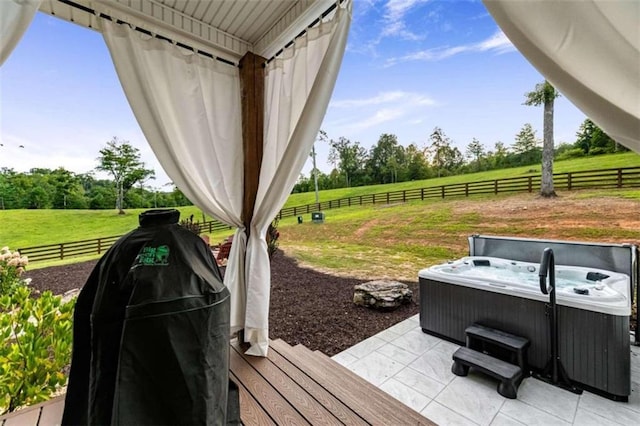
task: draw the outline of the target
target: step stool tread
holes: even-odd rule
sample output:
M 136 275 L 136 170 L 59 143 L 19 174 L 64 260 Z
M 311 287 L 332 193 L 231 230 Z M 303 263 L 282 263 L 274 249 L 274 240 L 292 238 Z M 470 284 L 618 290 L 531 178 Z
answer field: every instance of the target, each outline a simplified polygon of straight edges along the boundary
M 453 360 L 467 364 L 478 369 L 487 374 L 494 376 L 494 377 L 508 380 L 512 380 L 522 374 L 522 369 L 518 366 L 511 364 L 478 351 L 465 347 L 460 347 L 453 355 Z
M 494 343 L 509 349 L 518 350 L 522 350 L 530 344 L 529 340 L 523 337 L 514 335 L 506 332 L 477 324 L 473 324 L 465 329 L 465 333 L 470 336 Z

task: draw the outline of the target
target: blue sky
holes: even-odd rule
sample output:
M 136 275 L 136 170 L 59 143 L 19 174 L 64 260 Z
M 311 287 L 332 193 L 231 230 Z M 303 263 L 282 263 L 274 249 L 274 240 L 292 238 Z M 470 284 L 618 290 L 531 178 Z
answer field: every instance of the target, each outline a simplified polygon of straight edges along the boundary
M 511 146 L 517 133 L 528 121 L 542 138 L 542 109 L 522 105 L 525 93 L 544 79 L 511 44 L 501 32 L 480 1 L 433 1 L 423 0 L 377 1 L 355 0 L 352 25 L 343 65 L 322 127 L 333 140 L 343 136 L 369 149 L 383 133 L 394 133 L 402 145 L 414 143 L 423 148 L 435 126 L 441 127 L 463 153 L 474 136 L 490 150 L 498 140 Z M 20 172 L 35 167 L 57 168 L 61 166 L 78 173 L 90 172 L 97 164 L 98 151 L 114 136 L 129 141 L 140 150 L 145 163 L 156 170 L 157 180 L 147 183 L 158 188 L 169 181 L 150 149 L 129 107 L 100 33 L 39 13 L 24 38 L 0 70 L 0 144 L 0 167 L 11 167 Z M 575 132 L 586 117 L 565 98 L 556 100 L 555 119 L 555 143 L 575 142 Z M 327 173 L 331 167 L 327 162 L 328 147 L 317 145 L 318 167 Z M 308 173 L 310 167 L 308 163 L 302 171 Z

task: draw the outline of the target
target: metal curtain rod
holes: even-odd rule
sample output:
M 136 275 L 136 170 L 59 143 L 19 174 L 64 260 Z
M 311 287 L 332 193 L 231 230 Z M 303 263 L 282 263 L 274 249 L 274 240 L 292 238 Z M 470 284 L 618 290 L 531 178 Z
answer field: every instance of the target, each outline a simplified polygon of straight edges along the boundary
M 99 13 L 93 9 L 69 0 L 58 0 L 59 2 L 91 14 L 103 19 L 106 19 L 116 23 L 129 25 L 134 30 L 155 38 L 166 41 L 208 58 L 213 59 L 232 66 L 237 66 L 239 65 L 224 58 L 222 58 L 201 50 L 158 34 L 154 34 L 149 31 L 131 24 L 122 20 L 113 18 L 110 16 L 101 12 Z
M 69 6 L 83 11 L 103 19 L 106 19 L 116 23 L 129 25 L 134 30 L 155 38 L 166 41 L 208 58 L 213 59 L 232 66 L 240 66 L 233 62 L 185 44 L 180 42 L 175 41 L 169 38 L 159 34 L 155 34 L 149 31 L 131 24 L 122 20 L 113 18 L 108 15 L 77 3 L 71 0 L 57 0 L 60 2 Z M 308 30 L 317 24 L 346 0 L 337 0 L 323 13 L 282 48 L 262 65 L 265 66 L 284 52 L 284 50 L 294 44 L 295 40 L 303 36 Z
M 284 50 L 294 44 L 295 40 L 301 37 L 310 29 L 318 23 L 334 10 L 335 10 L 338 5 L 342 3 L 347 0 L 338 0 L 330 6 L 326 11 L 321 14 L 321 16 L 316 19 L 303 30 L 282 48 L 278 51 L 270 58 L 266 61 L 265 65 L 268 64 L 284 52 Z

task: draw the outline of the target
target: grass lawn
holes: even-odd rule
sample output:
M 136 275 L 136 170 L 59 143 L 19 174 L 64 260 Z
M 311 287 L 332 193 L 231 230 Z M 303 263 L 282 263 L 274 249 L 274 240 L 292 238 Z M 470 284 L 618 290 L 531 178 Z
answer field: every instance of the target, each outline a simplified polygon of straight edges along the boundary
M 295 217 L 281 220 L 282 246 L 301 260 L 318 267 L 339 271 L 348 270 L 364 270 L 372 263 L 395 260 L 400 270 L 411 265 L 424 264 L 458 256 L 466 250 L 466 235 L 479 232 L 503 233 L 507 231 L 512 235 L 543 237 L 547 234 L 546 227 L 523 221 L 510 221 L 504 212 L 492 219 L 496 226 L 490 226 L 482 207 L 468 208 L 464 214 L 458 213 L 458 207 L 468 205 L 498 204 L 515 197 L 503 194 L 473 196 L 466 199 L 435 199 L 411 202 L 398 207 L 382 205 L 326 210 L 327 223 L 319 227 L 307 222 L 311 219 L 305 214 L 305 223 L 298 226 Z M 145 209 L 133 209 L 120 216 L 115 210 L 0 210 L 0 246 L 8 245 L 11 249 L 122 235 L 138 226 L 138 214 Z M 382 185 L 325 191 L 320 192 L 321 200 L 445 184 L 458 183 L 525 175 L 532 169 L 528 167 L 516 168 L 389 185 Z M 640 156 L 633 153 L 611 155 L 557 162 L 554 169 L 558 172 L 623 167 L 640 166 Z M 614 194 L 617 199 L 640 200 L 640 190 L 590 190 L 570 193 L 563 197 L 582 202 L 585 207 L 569 213 L 577 218 L 588 218 L 591 214 L 588 207 L 602 202 L 598 199 Z M 566 238 L 589 239 L 604 237 L 635 238 L 634 231 L 627 229 L 621 230 L 605 224 L 576 229 L 565 234 Z M 314 193 L 291 195 L 286 205 L 299 205 L 314 201 Z M 183 219 L 193 215 L 195 220 L 203 221 L 203 213 L 192 206 L 179 209 Z M 216 243 L 233 233 L 231 229 L 210 234 L 211 243 Z M 47 266 L 58 262 L 30 264 L 30 268 Z M 431 244 L 429 239 L 436 234 L 440 235 L 437 244 Z M 97 257 L 89 256 L 82 258 L 71 258 L 66 263 Z M 525 194 L 520 197 L 536 198 L 535 194 Z M 640 212 L 635 212 L 636 217 L 640 217 Z

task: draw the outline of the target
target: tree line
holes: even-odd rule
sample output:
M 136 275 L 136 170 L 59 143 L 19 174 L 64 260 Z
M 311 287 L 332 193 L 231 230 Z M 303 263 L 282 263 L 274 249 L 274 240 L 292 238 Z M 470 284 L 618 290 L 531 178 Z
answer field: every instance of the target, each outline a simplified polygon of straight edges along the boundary
M 513 143 L 509 146 L 498 140 L 491 150 L 474 137 L 462 152 L 440 127 L 435 127 L 423 147 L 413 143 L 403 147 L 396 135 L 386 133 L 381 135 L 376 143 L 368 151 L 357 141 L 352 141 L 344 137 L 330 139 L 325 132 L 320 131 L 317 142 L 326 144 L 330 147 L 328 159 L 333 168 L 328 174 L 316 169 L 312 170 L 309 176 L 301 175 L 293 190 L 294 193 L 314 191 L 314 172 L 317 173 L 318 189 L 322 190 L 349 187 L 400 182 L 521 166 L 540 164 L 542 159 L 542 149 L 541 142 L 531 124 L 526 123 L 515 136 Z M 560 160 L 586 156 L 628 151 L 628 149 L 618 144 L 589 119 L 585 119 L 577 132 L 575 143 L 562 143 L 554 149 L 554 160 Z
M 93 172 L 77 174 L 61 167 L 53 170 L 44 168 L 34 168 L 27 172 L 19 172 L 7 167 L 0 169 L 0 209 L 118 209 L 121 213 L 124 208 L 153 208 L 183 206 L 192 204 L 175 186 L 169 191 L 158 191 L 145 186 L 145 182 L 154 178 L 154 171 L 146 168 L 140 157 L 139 150 L 126 142 L 113 137 L 99 153 L 97 171 L 105 171 L 112 176 L 113 180 L 96 178 Z
M 342 137 L 331 139 L 321 130 L 317 140 L 330 146 L 329 161 L 333 168 L 328 175 L 316 169 L 319 190 L 426 179 L 435 177 L 535 164 L 539 164 L 542 157 L 541 143 L 531 125 L 527 122 L 515 136 L 514 142 L 509 146 L 497 141 L 490 151 L 474 137 L 462 153 L 440 127 L 435 127 L 424 147 L 413 144 L 402 146 L 394 134 L 382 134 L 376 144 L 368 151 L 358 142 Z M 154 179 L 154 171 L 146 168 L 140 157 L 139 150 L 127 142 L 114 137 L 99 153 L 97 171 L 107 172 L 114 179 L 99 179 L 91 172 L 78 174 L 62 168 L 55 169 L 35 168 L 27 172 L 17 172 L 10 168 L 0 168 L 0 209 L 117 209 L 121 212 L 126 208 L 158 208 L 191 205 L 190 201 L 174 186 L 169 192 L 153 189 L 145 183 Z M 572 144 L 561 144 L 554 151 L 555 160 L 626 151 L 588 118 L 581 125 Z M 315 190 L 313 174 L 308 177 L 302 175 L 292 192 L 307 192 Z

